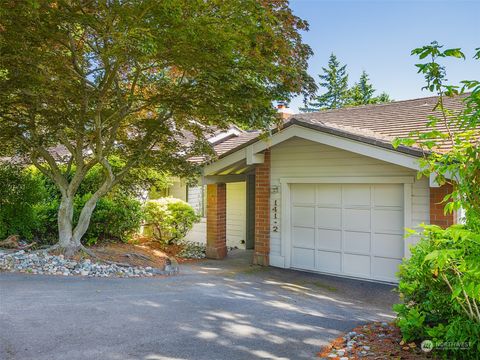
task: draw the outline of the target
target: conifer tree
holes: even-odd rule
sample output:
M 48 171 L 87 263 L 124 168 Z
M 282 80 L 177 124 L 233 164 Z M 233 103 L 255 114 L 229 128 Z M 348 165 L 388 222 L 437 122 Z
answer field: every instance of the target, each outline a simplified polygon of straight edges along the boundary
M 378 96 L 374 96 L 375 90 L 370 82 L 368 74 L 364 71 L 363 71 L 358 82 L 353 85 L 349 92 L 348 100 L 346 105 L 351 106 L 357 106 L 362 105 L 383 103 L 392 101 L 389 96 L 389 95 L 384 92 Z
M 319 75 L 320 80 L 319 87 L 326 89 L 323 94 L 315 96 L 312 101 L 308 102 L 306 101 L 305 107 L 300 109 L 302 111 L 309 112 L 327 109 L 337 109 L 345 106 L 348 98 L 348 75 L 346 71 L 346 65 L 341 65 L 336 56 L 332 53 L 330 56 L 327 68 L 322 67 L 323 73 Z

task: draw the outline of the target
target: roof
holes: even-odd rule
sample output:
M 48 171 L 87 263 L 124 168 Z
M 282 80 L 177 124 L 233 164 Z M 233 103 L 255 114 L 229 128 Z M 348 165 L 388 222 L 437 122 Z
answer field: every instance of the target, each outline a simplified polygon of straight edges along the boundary
M 422 156 L 425 152 L 418 146 L 393 148 L 392 141 L 397 138 L 407 138 L 411 132 L 417 130 L 425 132 L 432 130 L 427 125 L 430 116 L 442 116 L 441 112 L 434 109 L 439 97 L 430 97 L 379 104 L 320 111 L 293 115 L 286 120 L 282 128 L 271 131 L 274 133 L 293 125 L 301 126 L 381 147 L 390 149 L 416 156 Z M 258 140 L 259 132 L 256 137 L 248 136 L 236 138 L 234 142 L 236 147 L 230 146 L 226 152 L 224 147 L 216 154 L 223 157 L 244 147 Z M 455 113 L 462 111 L 464 95 L 444 99 L 444 107 Z M 446 142 L 441 144 L 437 151 L 447 151 L 450 145 Z M 435 128 L 446 133 L 446 126 L 440 121 Z

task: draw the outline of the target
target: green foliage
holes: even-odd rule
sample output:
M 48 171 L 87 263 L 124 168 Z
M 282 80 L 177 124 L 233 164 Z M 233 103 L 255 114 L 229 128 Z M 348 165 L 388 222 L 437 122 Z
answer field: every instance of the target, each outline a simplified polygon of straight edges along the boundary
M 305 101 L 306 106 L 299 110 L 309 112 L 328 109 L 335 109 L 350 106 L 355 106 L 388 102 L 392 101 L 387 93 L 382 93 L 378 96 L 374 96 L 375 90 L 369 80 L 368 74 L 363 71 L 358 82 L 354 84 L 350 89 L 348 86 L 348 75 L 346 69 L 346 65 L 341 65 L 334 54 L 332 53 L 329 59 L 328 68 L 322 68 L 323 74 L 319 75 L 321 81 L 319 86 L 325 89 L 325 93 L 316 96 L 309 102 Z
M 143 217 L 142 204 L 134 198 L 119 194 L 115 194 L 102 198 L 98 201 L 96 207 L 92 216 L 89 228 L 84 237 L 86 245 L 91 245 L 95 244 L 100 240 L 118 240 L 126 242 L 134 234 L 139 230 Z M 84 204 L 91 195 L 90 194 L 83 197 L 79 197 L 75 205 L 75 214 L 77 217 Z
M 374 96 L 375 90 L 372 85 L 369 81 L 369 77 L 367 73 L 363 71 L 358 82 L 356 83 L 349 89 L 347 98 L 346 103 L 347 106 L 358 106 L 363 105 L 383 103 L 392 101 L 389 96 L 389 95 L 384 92 L 378 96 Z
M 30 240 L 34 239 L 38 244 L 54 244 L 58 238 L 57 215 L 60 199 L 59 191 L 50 180 L 34 168 L 25 168 L 13 165 L 3 164 L 0 168 L 0 182 L 5 185 L 0 188 L 0 238 L 4 238 L 10 235 L 17 234 L 26 239 Z M 98 201 L 92 217 L 91 226 L 84 237 L 86 242 L 91 244 L 101 239 L 117 240 L 126 241 L 138 229 L 143 218 L 141 203 L 129 194 L 130 187 L 120 188 Z M 101 180 L 102 172 L 95 169 L 87 175 L 86 180 L 74 200 L 74 224 L 78 219 L 79 214 L 87 199 L 91 197 L 90 189 Z
M 182 200 L 168 197 L 149 201 L 144 205 L 145 217 L 146 223 L 152 227 L 153 235 L 160 241 L 169 244 L 177 242 L 182 239 L 193 226 L 193 224 L 199 220 L 199 216 L 195 212 L 192 206 Z
M 443 50 L 443 46 L 434 41 L 431 44 L 420 48 L 414 49 L 411 53 L 422 59 L 429 59 L 424 63 L 417 64 L 418 72 L 424 75 L 426 83 L 424 89 L 434 92 L 438 95 L 438 101 L 435 107 L 436 113 L 430 117 L 426 129 L 419 129 L 411 133 L 408 139 L 397 139 L 393 145 L 417 146 L 425 150 L 426 156 L 421 160 L 422 174 L 427 175 L 434 174 L 439 185 L 449 183 L 453 185 L 453 192 L 447 195 L 444 200 L 446 212 L 452 212 L 461 208 L 465 210 L 467 224 L 472 229 L 480 230 L 480 149 L 478 145 L 480 121 L 480 80 L 463 80 L 459 86 L 446 84 L 446 68 L 438 61 L 447 58 L 465 59 L 465 55 L 457 48 Z M 449 110 L 445 104 L 446 98 L 462 95 L 463 108 L 459 110 Z M 473 57 L 478 59 L 478 53 Z
M 320 82 L 320 87 L 325 89 L 325 93 L 315 97 L 313 101 L 309 102 L 306 107 L 301 109 L 303 111 L 307 111 L 307 112 L 325 109 L 334 109 L 343 107 L 347 101 L 348 95 L 348 75 L 346 72 L 346 65 L 341 65 L 336 56 L 332 53 L 329 59 L 327 68 L 322 67 L 323 74 L 319 74 Z
M 75 248 L 89 221 L 89 211 L 85 211 L 79 227 L 70 234 L 71 199 L 83 184 L 86 175 L 96 165 L 103 174 L 103 182 L 88 190 L 93 195 L 85 205 L 88 210 L 117 185 L 130 176 L 135 177 L 143 166 L 184 177 L 190 176 L 199 168 L 188 158 L 198 155 L 213 155 L 205 135 L 214 126 L 221 128 L 233 124 L 243 127 L 266 129 L 277 119 L 273 102 L 290 99 L 297 94 L 310 95 L 317 89 L 314 82 L 307 72 L 308 60 L 312 53 L 310 47 L 302 42 L 301 31 L 308 30 L 308 24 L 292 13 L 287 0 L 266 1 L 250 0 L 208 1 L 203 0 L 75 1 L 44 0 L 40 1 L 4 1 L 0 3 L 0 142 L 4 147 L 29 158 L 36 167 L 53 182 L 70 208 L 62 214 L 62 246 Z M 115 157 L 125 160 L 120 165 L 113 162 Z M 64 172 L 60 163 L 68 165 Z M 52 149 L 62 149 L 58 155 Z
M 403 302 L 394 306 L 394 310 L 398 313 L 397 322 L 406 341 L 430 339 L 436 343 L 449 342 L 469 342 L 469 349 L 449 349 L 441 353 L 449 358 L 462 358 L 469 359 L 480 351 L 480 313 L 478 307 L 480 303 L 480 235 L 460 225 L 456 225 L 444 230 L 436 226 L 425 226 L 418 244 L 411 249 L 412 255 L 410 259 L 404 261 L 400 268 L 399 277 L 399 292 Z
M 35 209 L 36 205 L 41 201 L 44 194 L 41 180 L 35 177 L 33 173 L 18 166 L 10 164 L 0 164 L 0 204 L 0 240 L 14 234 L 20 235 L 23 238 L 32 239 L 38 222 Z
M 436 226 L 425 226 L 420 242 L 412 250 L 412 257 L 401 265 L 399 289 L 404 302 L 395 306 L 398 316 L 398 323 L 406 340 L 422 340 L 428 337 L 438 344 L 448 342 L 467 342 L 469 346 L 465 349 L 452 348 L 443 350 L 441 354 L 444 358 L 470 359 L 478 357 L 480 349 L 480 154 L 478 145 L 480 120 L 480 82 L 476 80 L 463 80 L 460 86 L 446 84 L 446 68 L 438 62 L 446 58 L 466 59 L 464 53 L 457 48 L 443 50 L 443 46 L 433 43 L 413 50 L 411 55 L 417 55 L 420 60 L 428 59 L 423 63 L 417 64 L 418 72 L 424 75 L 426 83 L 425 89 L 436 93 L 438 97 L 434 115 L 430 116 L 425 129 L 418 129 L 410 134 L 409 138 L 395 140 L 394 145 L 415 146 L 425 150 L 425 156 L 420 160 L 421 170 L 419 176 L 433 174 L 440 185 L 448 183 L 453 185 L 453 192 L 444 196 L 445 212 L 449 213 L 462 208 L 465 212 L 465 226 L 456 225 L 444 230 Z M 461 96 L 464 105 L 461 109 L 451 110 L 445 105 L 448 97 Z M 479 59 L 478 48 L 474 58 Z

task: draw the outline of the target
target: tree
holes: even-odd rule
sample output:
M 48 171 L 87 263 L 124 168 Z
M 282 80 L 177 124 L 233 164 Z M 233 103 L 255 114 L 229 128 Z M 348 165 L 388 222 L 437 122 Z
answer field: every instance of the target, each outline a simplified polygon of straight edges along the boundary
M 425 61 L 416 65 L 426 81 L 425 89 L 437 95 L 437 101 L 428 119 L 427 128 L 414 130 L 407 139 L 396 139 L 394 146 L 402 145 L 419 147 L 424 150 L 424 157 L 420 160 L 421 170 L 419 175 L 432 176 L 439 185 L 450 184 L 453 191 L 443 198 L 445 214 L 463 208 L 465 224 L 456 224 L 444 230 L 435 225 L 424 225 L 419 242 L 411 249 L 412 257 L 401 265 L 399 289 L 403 303 L 395 305 L 398 316 L 398 324 L 406 341 L 423 340 L 427 335 L 436 343 L 463 342 L 469 345 L 465 348 L 449 347 L 434 350 L 441 352 L 439 357 L 465 359 L 475 358 L 480 350 L 480 194 L 480 80 L 462 80 L 459 85 L 447 84 L 446 70 L 441 61 L 448 58 L 466 59 L 460 48 L 445 49 L 435 41 L 427 45 L 413 50 L 412 54 Z M 448 97 L 457 97 L 463 106 L 448 109 Z M 476 48 L 473 58 L 480 60 L 480 48 Z
M 308 102 L 304 108 L 301 108 L 301 111 L 309 112 L 327 109 L 335 109 L 343 107 L 345 105 L 348 95 L 348 75 L 346 72 L 346 65 L 341 65 L 336 56 L 332 53 L 330 56 L 328 64 L 328 68 L 322 67 L 323 74 L 319 74 L 320 82 L 320 87 L 326 89 L 326 92 L 313 98 L 313 101 Z
M 328 109 L 335 109 L 350 106 L 358 106 L 362 105 L 383 103 L 392 101 L 387 93 L 383 92 L 378 96 L 374 96 L 375 91 L 367 73 L 363 71 L 358 82 L 348 89 L 348 75 L 346 71 L 346 65 L 341 66 L 335 55 L 332 53 L 329 60 L 328 68 L 322 68 L 324 74 L 318 76 L 323 81 L 319 85 L 327 90 L 324 94 L 313 97 L 313 101 L 307 102 L 305 107 L 299 110 L 309 112 Z
M 378 96 L 374 96 L 376 90 L 374 89 L 372 84 L 369 81 L 369 77 L 367 73 L 363 71 L 358 82 L 353 85 L 348 94 L 347 106 L 354 106 L 383 103 L 392 101 L 389 96 L 389 95 L 384 92 Z
M 147 165 L 181 176 L 191 174 L 192 166 L 187 160 L 192 154 L 204 154 L 210 148 L 203 136 L 211 124 L 223 128 L 230 122 L 244 127 L 265 128 L 273 121 L 275 112 L 271 102 L 288 99 L 295 94 L 309 94 L 315 90 L 315 84 L 306 71 L 311 49 L 301 41 L 299 30 L 308 30 L 308 24 L 291 13 L 286 0 L 257 1 L 149 0 L 76 1 L 64 0 L 32 0 L 28 1 L 3 1 L 0 9 L 0 141 L 14 145 L 16 151 L 28 157 L 33 164 L 58 187 L 62 197 L 58 212 L 59 242 L 56 246 L 70 255 L 82 247 L 81 240 L 87 229 L 97 201 L 130 174 Z M 86 175 L 95 165 L 102 166 L 103 180 L 81 210 L 78 222 L 73 223 L 73 200 Z M 49 150 L 59 145 L 67 154 L 59 159 Z M 124 163 L 120 168 L 111 166 L 112 157 L 123 159 Z
M 438 95 L 438 100 L 434 109 L 438 113 L 430 117 L 426 129 L 419 129 L 412 132 L 408 138 L 395 140 L 394 145 L 418 146 L 424 149 L 426 154 L 421 163 L 422 169 L 421 174 L 428 175 L 433 174 L 438 184 L 442 185 L 447 183 L 452 185 L 453 191 L 444 198 L 445 212 L 451 212 L 461 208 L 465 210 L 467 226 L 476 231 L 480 231 L 480 84 L 480 80 L 463 80 L 460 85 L 453 85 L 446 83 L 446 68 L 439 62 L 446 58 L 456 58 L 465 59 L 464 53 L 458 48 L 442 50 L 442 46 L 435 41 L 430 44 L 412 51 L 412 55 L 416 55 L 422 60 L 429 57 L 428 62 L 417 64 L 418 72 L 424 74 L 427 85 L 423 88 Z M 460 110 L 448 109 L 445 105 L 445 97 L 462 96 L 464 107 Z M 476 48 L 474 58 L 480 61 L 480 48 Z

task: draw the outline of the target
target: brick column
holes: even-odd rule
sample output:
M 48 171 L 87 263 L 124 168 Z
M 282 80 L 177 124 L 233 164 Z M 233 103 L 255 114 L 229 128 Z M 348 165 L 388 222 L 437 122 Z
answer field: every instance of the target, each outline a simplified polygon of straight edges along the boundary
M 207 184 L 207 237 L 206 254 L 207 258 L 216 259 L 222 259 L 227 255 L 226 238 L 226 184 L 222 183 L 218 184 Z
M 443 228 L 447 228 L 455 223 L 455 213 L 444 214 L 444 209 L 445 203 L 442 203 L 442 201 L 445 196 L 453 191 L 453 186 L 449 184 L 445 184 L 440 187 L 434 187 L 430 188 L 430 224 L 439 226 Z
M 264 163 L 257 166 L 255 170 L 255 233 L 254 254 L 253 263 L 266 266 L 269 265 L 270 237 L 270 151 L 268 148 L 264 153 Z

